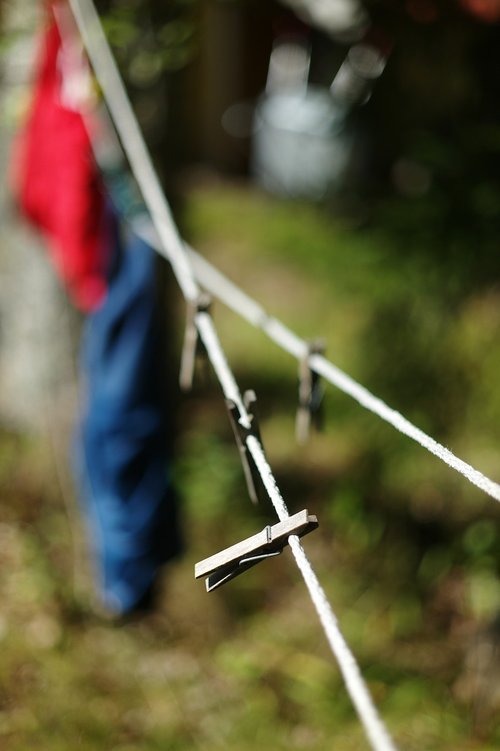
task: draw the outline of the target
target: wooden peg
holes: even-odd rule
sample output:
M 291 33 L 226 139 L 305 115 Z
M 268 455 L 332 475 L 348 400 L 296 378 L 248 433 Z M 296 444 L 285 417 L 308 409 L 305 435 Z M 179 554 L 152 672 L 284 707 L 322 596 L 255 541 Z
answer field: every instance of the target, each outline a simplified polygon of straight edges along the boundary
M 296 417 L 296 439 L 301 444 L 305 443 L 309 436 L 311 424 L 319 430 L 322 426 L 322 405 L 323 391 L 320 376 L 310 368 L 309 359 L 313 354 L 325 354 L 325 343 L 322 338 L 308 343 L 308 351 L 299 364 L 299 402 Z
M 247 447 L 246 440 L 249 435 L 256 437 L 262 446 L 262 441 L 258 421 L 255 410 L 256 396 L 254 390 L 247 390 L 243 396 L 243 401 L 250 419 L 250 426 L 248 427 L 243 423 L 238 405 L 233 400 L 227 399 L 226 403 L 231 424 L 239 452 L 249 495 L 254 505 L 262 499 L 267 498 L 267 492 L 263 484 L 262 479 L 253 459 Z
M 194 377 L 194 373 L 197 359 L 201 357 L 206 358 L 206 351 L 197 329 L 196 322 L 196 316 L 200 313 L 209 313 L 212 301 L 209 295 L 205 293 L 201 293 L 196 299 L 187 303 L 186 324 L 184 342 L 181 359 L 181 363 L 179 379 L 180 386 L 183 391 L 188 391 L 192 389 Z
M 288 543 L 288 539 L 291 535 L 304 536 L 318 527 L 317 517 L 309 514 L 307 508 L 274 525 L 268 525 L 260 532 L 214 555 L 195 564 L 195 579 L 206 577 L 206 587 L 209 592 L 229 581 L 263 560 L 279 555 Z

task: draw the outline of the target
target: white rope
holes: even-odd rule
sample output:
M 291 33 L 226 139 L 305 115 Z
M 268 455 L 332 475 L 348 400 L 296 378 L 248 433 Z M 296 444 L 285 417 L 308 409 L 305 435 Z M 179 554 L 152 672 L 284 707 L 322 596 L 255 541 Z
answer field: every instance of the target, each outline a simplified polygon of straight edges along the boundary
M 336 658 L 348 692 L 373 748 L 379 751 L 397 751 L 395 746 L 384 725 L 381 721 L 358 665 L 341 632 L 332 609 L 297 536 L 291 536 L 288 541 L 298 566 L 302 574 L 312 600 L 328 639 L 332 651 Z
M 188 300 L 194 300 L 198 293 L 188 255 L 180 238 L 152 165 L 128 98 L 96 12 L 91 0 L 70 0 L 70 4 L 118 131 L 159 237 L 162 250 L 171 261 L 181 289 Z M 290 536 L 290 543 L 298 565 L 304 577 L 329 642 L 337 659 L 349 693 L 374 751 L 396 751 L 377 713 L 359 669 L 338 628 L 333 612 L 305 554 L 297 538 Z M 197 313 L 196 324 L 225 396 L 236 401 L 242 422 L 249 428 L 250 419 L 216 333 L 212 320 L 207 313 Z M 261 443 L 251 434 L 247 439 L 247 446 L 255 462 L 280 520 L 288 517 L 289 513 L 264 454 Z
M 450 450 L 414 425 L 410 421 L 321 355 L 309 356 L 309 366 L 329 382 L 354 399 L 362 406 L 390 424 L 400 432 L 418 443 L 495 500 L 500 501 L 500 485 L 458 457 Z M 269 316 L 263 308 L 192 249 L 189 249 L 196 277 L 207 290 L 240 316 L 259 329 L 284 350 L 299 360 L 305 356 L 308 350 L 306 342 L 300 338 L 277 319 Z
M 214 328 L 213 321 L 208 313 L 198 313 L 196 317 L 196 322 L 197 328 L 226 399 L 230 399 L 237 404 L 241 417 L 244 421 L 245 427 L 250 427 L 250 418 L 243 401 L 239 389 L 229 366 L 218 337 Z
M 358 665 L 341 632 L 331 606 L 297 536 L 289 536 L 288 542 L 303 577 L 333 653 L 343 676 L 346 687 L 373 749 L 377 751 L 397 751 L 379 716 Z M 289 516 L 287 508 L 278 488 L 259 441 L 251 435 L 247 440 L 247 446 L 255 462 L 279 518 L 283 520 Z
M 376 414 L 399 431 L 414 440 L 449 466 L 464 476 L 471 483 L 482 490 L 495 500 L 500 501 L 500 485 L 458 457 L 451 451 L 418 428 L 397 411 L 391 408 L 380 399 L 372 394 L 364 387 L 323 357 L 318 355 L 312 355 L 309 361 L 312 369 L 346 393 L 353 397 L 359 404 Z
M 161 241 L 161 248 L 170 262 L 180 287 L 186 299 L 194 301 L 199 291 L 181 239 L 164 195 L 115 61 L 102 28 L 99 17 L 93 3 L 88 0 L 68 0 L 76 21 L 88 55 L 100 84 L 112 118 L 133 173 L 142 193 L 156 231 Z

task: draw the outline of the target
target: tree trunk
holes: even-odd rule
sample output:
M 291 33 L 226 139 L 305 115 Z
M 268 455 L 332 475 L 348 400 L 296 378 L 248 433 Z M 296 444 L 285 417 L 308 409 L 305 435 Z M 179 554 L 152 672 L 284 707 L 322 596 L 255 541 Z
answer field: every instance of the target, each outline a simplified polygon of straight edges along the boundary
M 37 5 L 33 0 L 18 0 L 4 8 L 2 37 L 8 43 L 1 62 L 0 109 L 0 170 L 5 174 L 0 189 L 0 220 L 2 228 L 0 239 L 0 421 L 16 428 L 38 433 L 68 424 L 73 419 L 75 399 L 75 358 L 78 324 L 77 317 L 66 301 L 46 256 L 42 240 L 19 218 L 7 176 L 13 139 L 21 124 L 30 94 L 30 83 L 37 46 L 35 31 L 38 22 Z

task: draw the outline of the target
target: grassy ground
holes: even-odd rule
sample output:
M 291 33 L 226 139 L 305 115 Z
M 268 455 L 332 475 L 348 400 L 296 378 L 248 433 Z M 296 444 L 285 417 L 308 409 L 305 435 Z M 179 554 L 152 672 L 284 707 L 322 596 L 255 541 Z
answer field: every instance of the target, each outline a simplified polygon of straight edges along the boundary
M 88 568 L 81 563 L 82 531 L 74 522 L 75 509 L 50 445 L 5 433 L 0 438 L 0 746 L 6 751 L 83 749 L 111 751 L 293 749 L 351 751 L 368 747 L 290 554 L 264 563 L 210 596 L 192 576 L 194 562 L 258 530 L 275 517 L 269 508 L 253 509 L 248 501 L 237 454 L 216 384 L 199 381 L 193 394 L 181 402 L 177 476 L 184 496 L 188 551 L 167 573 L 161 611 L 147 621 L 116 629 L 98 620 L 88 606 Z M 411 443 L 332 389 L 327 389 L 325 431 L 299 450 L 293 438 L 297 365 L 256 332 L 216 305 L 213 316 L 242 387 L 258 391 L 264 444 L 291 512 L 306 507 L 319 516 L 320 528 L 304 542 L 393 737 L 405 751 L 489 751 L 499 747 L 499 651 L 488 630 L 500 602 L 498 507 Z M 435 268 L 400 251 L 398 257 L 376 233 L 354 232 L 309 207 L 279 203 L 239 185 L 211 185 L 190 190 L 183 217 L 185 230 L 194 244 L 274 313 L 306 337 L 325 335 L 330 358 L 485 472 L 495 477 L 500 393 L 495 376 L 500 358 L 500 298 L 494 284 L 463 296 L 440 294 Z

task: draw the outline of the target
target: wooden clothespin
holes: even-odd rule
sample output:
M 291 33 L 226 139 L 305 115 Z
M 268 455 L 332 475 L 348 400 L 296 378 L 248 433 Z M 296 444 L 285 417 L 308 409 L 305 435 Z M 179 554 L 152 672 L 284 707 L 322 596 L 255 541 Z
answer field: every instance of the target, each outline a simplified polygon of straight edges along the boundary
M 304 536 L 318 527 L 317 517 L 309 514 L 307 508 L 281 522 L 274 525 L 268 525 L 260 532 L 214 555 L 195 564 L 195 579 L 206 577 L 206 587 L 208 593 L 241 574 L 261 561 L 281 554 L 291 535 Z
M 299 402 L 296 417 L 296 438 L 298 442 L 302 444 L 308 440 L 311 423 L 319 430 L 322 425 L 322 415 L 321 411 L 323 392 L 319 375 L 311 369 L 309 362 L 310 356 L 316 354 L 324 354 L 325 350 L 325 342 L 321 339 L 308 342 L 308 348 L 307 352 L 299 363 Z
M 257 504 L 260 499 L 267 498 L 267 493 L 263 485 L 261 476 L 247 447 L 246 440 L 249 435 L 254 435 L 262 446 L 262 441 L 258 421 L 255 411 L 256 395 L 253 390 L 247 390 L 243 396 L 243 402 L 250 419 L 250 427 L 246 427 L 242 421 L 239 407 L 233 400 L 227 399 L 226 403 L 231 424 L 239 451 L 249 495 L 253 503 Z
M 195 369 L 197 358 L 202 357 L 206 357 L 206 352 L 202 341 L 199 335 L 196 324 L 196 316 L 200 313 L 209 313 L 212 301 L 209 295 L 205 293 L 200 293 L 196 299 L 188 302 L 187 306 L 185 336 L 181 359 L 181 363 L 179 379 L 180 386 L 183 391 L 188 391 L 192 389 Z

